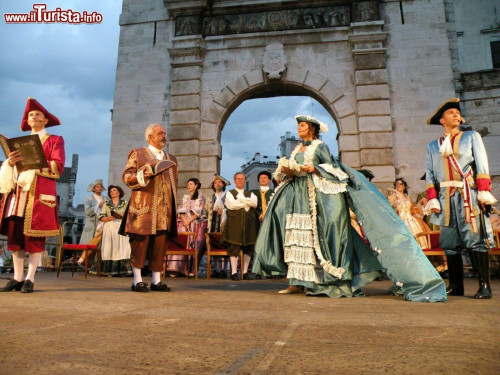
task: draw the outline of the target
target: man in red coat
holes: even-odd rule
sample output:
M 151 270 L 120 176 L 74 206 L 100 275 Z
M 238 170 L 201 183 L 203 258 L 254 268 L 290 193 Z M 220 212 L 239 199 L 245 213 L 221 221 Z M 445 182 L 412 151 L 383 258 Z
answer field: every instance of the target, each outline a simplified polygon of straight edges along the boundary
M 15 290 L 25 293 L 33 293 L 35 273 L 40 260 L 41 254 L 45 249 L 46 237 L 58 235 L 59 230 L 56 185 L 56 181 L 63 172 L 65 160 L 64 141 L 61 136 L 50 135 L 44 128 L 59 125 L 60 121 L 33 98 L 28 98 L 21 125 L 21 131 L 28 131 L 39 136 L 46 159 L 49 167 L 38 170 L 32 169 L 18 172 L 15 164 L 23 159 L 18 150 L 11 152 L 0 168 L 0 191 L 3 195 L 0 207 L 0 225 L 1 233 L 7 235 L 7 249 L 13 252 L 14 276 L 5 286 L 2 291 L 6 292 Z M 24 262 L 25 252 L 29 253 L 29 262 L 28 273 L 24 277 Z

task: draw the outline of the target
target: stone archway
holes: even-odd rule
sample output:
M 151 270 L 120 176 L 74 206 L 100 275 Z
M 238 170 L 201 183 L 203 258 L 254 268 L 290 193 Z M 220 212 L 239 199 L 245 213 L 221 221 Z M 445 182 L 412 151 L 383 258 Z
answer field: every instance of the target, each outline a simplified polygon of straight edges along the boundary
M 375 173 L 377 182 L 382 185 L 392 183 L 395 173 L 393 156 L 388 79 L 384 44 L 388 34 L 382 31 L 384 22 L 379 19 L 378 1 L 346 2 L 339 1 L 337 5 L 327 6 L 321 1 L 311 1 L 308 8 L 282 9 L 283 5 L 272 2 L 265 6 L 240 5 L 239 23 L 235 22 L 233 2 L 219 1 L 216 8 L 202 0 L 198 5 L 174 0 L 163 0 L 164 9 L 153 0 L 157 7 L 159 19 L 147 30 L 152 38 L 154 52 L 139 54 L 149 58 L 137 63 L 134 47 L 127 57 L 138 66 L 134 73 L 141 76 L 140 63 L 156 67 L 163 73 L 159 76 L 151 72 L 145 77 L 153 81 L 148 88 L 146 100 L 139 95 L 145 91 L 140 84 L 136 87 L 138 99 L 133 105 L 145 119 L 161 114 L 169 136 L 169 151 L 176 155 L 179 161 L 179 182 L 182 187 L 188 177 L 197 176 L 205 187 L 218 170 L 221 157 L 220 135 L 226 120 L 238 104 L 251 97 L 279 96 L 281 92 L 294 92 L 316 98 L 337 121 L 339 129 L 339 152 L 343 161 L 355 168 L 367 167 Z M 124 157 L 122 147 L 127 144 L 138 147 L 120 133 L 130 135 L 134 130 L 119 123 L 130 108 L 119 108 L 121 96 L 118 92 L 115 97 L 115 106 L 110 167 L 110 182 L 113 172 L 114 157 Z M 131 26 L 130 33 L 136 28 L 146 35 L 144 26 Z M 248 30 L 250 24 L 266 30 Z M 262 23 L 252 24 L 253 20 L 269 22 L 265 28 Z M 123 91 L 123 96 L 131 95 L 135 91 Z M 338 19 L 330 18 L 332 14 L 343 15 Z M 303 23 L 289 24 L 302 18 Z M 223 23 L 230 26 L 220 29 Z

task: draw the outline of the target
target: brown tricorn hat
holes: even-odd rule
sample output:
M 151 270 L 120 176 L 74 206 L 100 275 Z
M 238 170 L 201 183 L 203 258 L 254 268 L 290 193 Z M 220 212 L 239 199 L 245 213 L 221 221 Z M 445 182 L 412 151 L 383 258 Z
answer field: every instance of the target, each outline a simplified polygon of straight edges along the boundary
M 458 98 L 451 98 L 446 100 L 442 103 L 438 107 L 433 114 L 433 115 L 428 118 L 426 123 L 429 125 L 441 125 L 440 120 L 443 115 L 443 113 L 447 110 L 451 108 L 455 108 L 459 110 L 460 112 L 460 103 L 459 105 L 460 99 Z M 465 121 L 462 117 L 460 122 L 465 123 Z

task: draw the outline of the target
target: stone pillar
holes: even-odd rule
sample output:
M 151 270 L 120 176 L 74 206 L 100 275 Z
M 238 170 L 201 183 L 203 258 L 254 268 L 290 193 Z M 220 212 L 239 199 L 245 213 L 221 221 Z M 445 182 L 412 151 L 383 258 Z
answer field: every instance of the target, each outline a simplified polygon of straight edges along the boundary
M 171 57 L 171 70 L 172 74 L 168 137 L 169 141 L 169 151 L 177 157 L 179 172 L 179 188 L 184 188 L 188 179 L 192 177 L 198 177 L 201 169 L 206 163 L 200 155 L 201 97 L 200 99 L 203 47 L 203 38 L 199 35 L 178 37 L 173 40 L 173 47 L 168 50 Z
M 392 127 L 391 123 L 388 78 L 386 66 L 386 50 L 384 46 L 388 33 L 381 31 L 385 21 L 371 21 L 367 22 L 351 23 L 352 34 L 347 37 L 352 47 L 352 53 L 354 61 L 357 115 L 358 115 L 358 128 L 360 163 L 362 168 L 370 169 L 376 175 L 374 180 L 381 189 L 395 180 L 395 171 L 392 144 Z

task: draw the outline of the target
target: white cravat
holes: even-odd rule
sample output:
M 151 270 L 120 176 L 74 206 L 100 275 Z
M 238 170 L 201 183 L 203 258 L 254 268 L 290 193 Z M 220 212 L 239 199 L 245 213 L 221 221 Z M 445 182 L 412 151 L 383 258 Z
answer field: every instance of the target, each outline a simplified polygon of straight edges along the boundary
M 149 145 L 148 148 L 152 151 L 155 156 L 157 160 L 163 160 L 164 158 L 164 151 L 155 147 L 151 145 Z
M 452 148 L 450 139 L 451 135 L 449 134 L 444 136 L 446 137 L 445 138 L 441 145 L 439 150 L 443 157 L 447 157 L 453 154 L 453 150 Z

